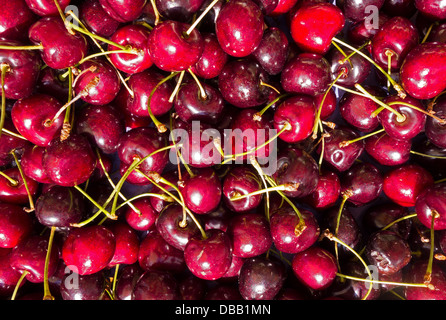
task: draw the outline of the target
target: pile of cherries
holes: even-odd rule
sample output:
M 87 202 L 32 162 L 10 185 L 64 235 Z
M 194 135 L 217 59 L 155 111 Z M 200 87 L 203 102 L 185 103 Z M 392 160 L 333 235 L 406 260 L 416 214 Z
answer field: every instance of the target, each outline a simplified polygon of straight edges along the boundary
M 446 299 L 446 94 L 446 8 L 441 0 L 51 0 L 3 0 L 0 15 L 1 128 L 0 151 L 0 298 L 23 300 L 167 300 Z M 237 136 L 236 132 L 254 132 L 254 140 Z

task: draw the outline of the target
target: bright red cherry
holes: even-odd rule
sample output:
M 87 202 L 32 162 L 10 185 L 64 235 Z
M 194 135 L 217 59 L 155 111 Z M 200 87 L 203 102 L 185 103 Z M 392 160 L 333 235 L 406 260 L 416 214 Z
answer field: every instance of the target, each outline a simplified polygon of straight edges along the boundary
M 146 0 L 98 0 L 103 8 L 111 17 L 120 22 L 127 23 L 137 19 L 143 12 L 144 8 L 146 4 Z
M 0 37 L 10 40 L 20 40 L 18 41 L 26 40 L 26 35 L 27 31 L 31 24 L 37 20 L 37 17 L 32 11 L 24 0 L 13 0 L 11 1 L 5 1 L 3 4 L 3 9 L 0 15 Z
M 433 219 L 433 230 L 441 230 L 446 229 L 446 213 L 445 209 L 446 197 L 446 183 L 436 183 L 425 188 L 418 196 L 415 203 L 415 211 L 421 223 L 428 228 L 431 228 Z
M 33 220 L 30 214 L 24 211 L 22 207 L 18 205 L 7 203 L 1 202 L 0 205 L 0 248 L 13 248 L 32 233 L 34 227 Z

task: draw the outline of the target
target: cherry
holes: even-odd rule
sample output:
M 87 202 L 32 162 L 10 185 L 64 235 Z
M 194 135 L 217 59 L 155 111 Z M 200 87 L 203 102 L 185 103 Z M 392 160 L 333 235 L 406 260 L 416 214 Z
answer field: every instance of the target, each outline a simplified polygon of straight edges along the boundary
M 196 277 L 207 280 L 215 280 L 221 278 L 227 271 L 231 265 L 232 255 L 232 250 L 230 236 L 220 230 L 205 230 L 206 238 L 202 238 L 202 236 L 196 236 L 191 238 L 184 249 L 184 257 L 187 267 Z
M 181 182 L 179 189 L 183 196 L 185 205 L 193 212 L 199 214 L 206 214 L 216 210 L 221 201 L 222 193 L 222 184 L 215 170 L 211 168 L 200 168 L 193 170 L 193 176 L 189 175 L 183 176 Z
M 230 281 L 233 280 L 237 280 L 238 277 L 240 273 L 240 270 L 246 260 L 246 258 L 242 258 L 232 255 L 231 265 L 230 266 L 226 273 L 223 275 L 221 279 Z
M 62 245 L 62 258 L 66 265 L 74 272 L 83 275 L 93 274 L 102 270 L 107 267 L 111 260 L 114 256 L 116 244 L 115 236 L 112 231 L 105 227 L 100 225 L 90 225 L 79 228 L 72 229 L 68 234 Z
M 236 285 L 226 284 L 218 284 L 217 286 L 213 287 L 210 288 L 207 292 L 204 298 L 204 300 L 235 300 L 233 301 L 240 300 L 244 300 L 240 293 L 239 289 Z
M 325 93 L 331 81 L 331 77 L 330 66 L 327 60 L 322 55 L 309 53 L 301 53 L 294 58 L 285 65 L 281 74 L 281 84 L 284 90 L 290 93 L 297 94 L 303 94 L 313 96 L 313 97 Z
M 178 283 L 172 274 L 166 271 L 146 271 L 140 277 L 135 285 L 134 290 L 132 296 L 132 300 L 179 300 L 179 295 Z
M 72 34 L 68 31 L 60 17 L 47 16 L 40 19 L 31 26 L 29 30 L 29 38 L 34 44 L 43 46 L 41 53 L 42 60 L 50 67 L 54 69 L 63 69 L 74 66 L 76 64 L 87 55 L 88 45 L 86 40 L 83 35 L 78 33 Z
M 331 75 L 333 82 L 337 78 L 339 74 L 342 74 L 336 82 L 337 84 L 342 85 L 348 87 L 352 87 L 356 84 L 360 84 L 364 82 L 367 78 L 371 72 L 371 66 L 370 62 L 360 55 L 356 54 L 350 55 L 354 52 L 351 50 L 345 50 L 344 53 L 345 54 L 350 57 L 348 59 L 344 56 L 342 52 L 336 49 L 331 49 L 328 53 L 327 59 L 330 64 L 331 68 Z
M 381 10 L 380 10 L 377 17 L 375 18 L 378 24 L 377 27 L 372 27 L 369 25 L 370 21 L 366 19 L 357 21 L 352 23 L 348 25 L 347 31 L 347 37 L 350 43 L 357 45 L 361 45 L 368 41 L 372 39 L 380 29 L 385 22 L 390 19 L 390 16 L 386 14 Z
M 239 108 L 248 108 L 260 106 L 267 101 L 267 95 L 269 92 L 269 87 L 262 84 L 269 82 L 269 75 L 260 65 L 257 61 L 249 58 L 240 58 L 242 59 L 232 60 L 225 64 L 218 78 L 218 87 L 225 101 Z
M 68 100 L 69 92 L 69 87 L 68 89 L 69 84 L 67 80 L 62 78 L 61 71 L 50 68 L 44 68 L 40 73 L 37 84 L 36 92 L 40 93 L 45 94 L 52 96 L 60 101 L 60 102 Z
M 60 287 L 60 292 L 62 300 L 100 300 L 105 293 L 105 280 L 103 272 L 98 272 L 93 274 L 87 275 L 79 275 L 75 273 L 69 273 L 65 275 L 62 279 Z M 70 282 L 70 280 L 74 278 L 76 276 L 76 284 Z
M 386 0 L 381 10 L 391 16 L 401 16 L 410 18 L 414 15 L 417 9 L 416 9 L 414 1 L 410 0 Z
M 310 194 L 302 199 L 307 203 L 313 207 L 319 209 L 325 209 L 330 207 L 334 205 L 337 201 L 340 195 L 341 191 L 341 185 L 339 177 L 336 173 L 330 170 L 323 170 L 319 175 L 318 183 L 316 189 Z
M 118 265 L 130 265 L 138 261 L 138 255 L 140 244 L 139 237 L 135 230 L 130 227 L 127 223 L 122 221 L 111 223 L 106 226 L 113 233 L 115 240 L 115 251 L 113 256 L 111 260 L 108 264 L 109 267 L 114 267 Z
M 405 287 L 405 295 L 406 299 L 411 300 L 445 300 L 445 295 L 446 277 L 443 270 L 438 262 L 434 262 L 432 266 L 432 272 L 430 284 L 433 288 L 425 287 Z M 407 281 L 414 283 L 423 283 L 425 279 L 426 270 L 428 265 L 428 261 L 424 260 L 420 260 L 414 262 L 409 268 L 406 274 Z
M 59 134 L 63 123 L 63 115 L 61 114 L 57 117 L 58 112 L 62 105 L 57 99 L 49 95 L 37 93 L 15 102 L 11 111 L 11 117 L 15 127 L 17 128 L 17 131 L 29 141 L 34 144 L 41 147 L 47 147 L 51 141 L 55 138 L 56 134 Z
M 415 203 L 415 209 L 418 218 L 422 224 L 428 228 L 432 226 L 434 230 L 439 230 L 446 229 L 446 224 L 445 218 L 444 205 L 446 190 L 446 183 L 438 183 L 429 186 L 419 193 Z
M 136 262 L 135 264 L 123 266 L 121 270 L 121 273 L 117 281 L 115 292 L 116 299 L 121 300 L 132 300 L 132 296 L 135 284 L 139 278 L 144 272 Z
M 227 62 L 229 58 L 227 53 L 222 49 L 215 34 L 216 33 L 202 33 L 204 48 L 201 56 L 197 62 L 193 65 L 191 67 L 192 72 L 198 76 L 204 79 L 212 79 L 217 77 L 221 72 L 224 66 Z
M 28 29 L 37 19 L 36 15 L 32 11 L 24 0 L 16 0 L 12 1 L 8 1 L 5 5 L 3 10 L 0 16 L 0 22 L 1 28 L 0 37 L 10 40 L 20 40 L 18 41 L 26 40 L 26 33 Z
M 12 134 L 2 134 L 0 137 L 0 165 L 3 166 L 9 165 L 14 159 L 12 152 L 14 149 L 17 154 L 24 154 L 25 150 L 29 149 L 32 145 L 28 140 L 20 138 L 20 136 L 15 127 L 12 121 L 9 117 L 6 117 L 4 124 L 3 129 L 9 130 Z
M 34 227 L 33 220 L 30 214 L 24 211 L 21 206 L 9 203 L 0 202 L 0 206 L 1 210 L 0 219 L 1 222 L 0 227 L 0 248 L 13 248 L 20 243 L 27 237 L 32 234 Z
M 161 16 L 162 16 L 166 19 L 179 21 L 184 22 L 188 22 L 193 16 L 193 14 L 198 12 L 202 6 L 205 0 L 193 0 L 195 1 L 187 0 L 179 0 L 161 1 L 157 0 L 156 3 L 157 8 Z
M 72 134 L 67 139 L 62 141 L 56 137 L 48 146 L 42 160 L 43 168 L 50 179 L 55 183 L 62 186 L 75 186 L 84 183 L 92 174 L 96 166 L 96 157 L 88 140 L 85 136 Z
M 207 291 L 207 285 L 206 281 L 197 277 L 193 275 L 188 275 L 190 276 L 186 276 L 179 281 L 179 290 L 181 298 L 179 299 L 183 300 L 194 301 L 203 300 L 204 297 Z
M 175 170 L 173 171 L 167 171 L 165 174 L 163 171 L 163 180 L 167 181 L 167 184 L 162 181 L 158 184 L 153 186 L 151 192 L 158 195 L 164 195 L 168 192 L 173 195 L 178 196 L 178 189 L 176 186 L 178 183 L 179 173 Z M 149 199 L 152 208 L 157 214 L 162 212 L 165 207 L 171 202 L 173 202 L 161 197 L 154 196 Z M 147 204 L 141 204 L 144 208 Z M 147 207 L 148 211 L 151 209 Z
M 80 10 L 80 15 L 79 17 L 81 20 L 90 31 L 98 35 L 106 38 L 112 36 L 119 27 L 120 26 L 120 22 L 112 18 L 103 8 L 98 0 L 88 0 L 81 3 Z
M 40 1 L 32 0 L 25 0 L 25 1 L 30 9 L 36 14 L 40 16 L 54 16 L 59 15 L 59 13 L 58 8 L 54 2 L 55 1 L 47 0 Z M 64 11 L 66 7 L 70 4 L 70 0 L 60 0 L 62 1 L 58 1 L 58 5 L 59 5 L 62 11 Z
M 427 39 L 428 42 L 436 42 L 445 43 L 445 29 L 446 25 L 443 23 L 439 23 L 438 25 L 436 24 L 433 26 L 431 31 Z
M 387 202 L 372 206 L 365 211 L 362 217 L 362 220 L 366 228 L 372 232 L 376 232 L 390 225 L 395 221 L 408 215 L 408 208 L 404 207 L 392 202 Z M 411 230 L 412 220 L 408 219 L 405 219 L 389 227 L 388 229 L 396 233 L 404 239 L 407 239 Z
M 133 21 L 141 15 L 143 11 L 146 1 L 142 0 L 119 0 L 121 1 L 113 0 L 99 0 L 99 2 L 105 11 L 114 19 L 120 22 L 125 23 Z
M 387 172 L 384 178 L 383 191 L 391 200 L 400 205 L 406 207 L 414 207 L 418 196 L 426 188 L 434 184 L 434 180 L 429 171 L 417 164 L 406 164 Z
M 260 179 L 252 168 L 247 166 L 236 166 L 230 170 L 224 178 L 222 186 L 223 200 L 227 208 L 235 212 L 246 212 L 256 208 L 259 206 L 263 198 L 262 194 L 256 195 L 248 195 L 252 193 L 260 190 L 262 185 L 261 184 Z M 232 200 L 230 199 L 237 196 L 246 196 L 245 198 L 237 200 Z
M 215 22 L 215 32 L 221 47 L 228 55 L 239 58 L 248 56 L 257 48 L 261 41 L 264 33 L 263 21 L 263 14 L 259 6 L 254 2 L 250 0 L 232 0 L 223 6 L 218 15 Z
M 445 137 L 446 127 L 443 123 L 438 120 L 431 117 L 427 117 L 426 121 L 424 129 L 425 129 L 425 133 L 429 140 L 438 147 L 442 148 L 446 147 L 446 141 Z M 436 116 L 442 119 L 445 117 L 446 103 L 445 104 L 446 99 L 444 97 L 440 97 L 435 104 L 432 109 Z
M 203 52 L 204 48 L 204 44 L 203 39 L 199 31 L 195 29 L 189 32 L 190 25 L 178 21 L 170 20 L 166 20 L 154 27 L 149 36 L 147 43 L 150 55 L 153 62 L 159 69 L 166 71 L 181 71 L 186 70 L 197 63 Z
M 156 219 L 158 216 L 158 212 L 152 207 L 150 199 L 146 197 L 147 198 L 140 198 L 132 201 L 133 206 L 139 210 L 139 212 L 135 211 L 132 207 L 128 207 L 125 212 L 125 219 L 128 224 L 134 229 L 138 231 L 146 231 L 150 230 L 155 223 Z
M 336 94 L 333 88 L 329 88 L 331 89 L 327 91 L 327 94 L 323 93 L 314 97 L 314 102 L 315 106 L 320 107 L 320 117 L 318 117 L 322 120 L 326 120 L 329 118 L 333 115 L 337 108 L 338 103 Z
M 299 1 L 297 0 L 278 0 L 276 5 L 270 13 L 268 13 L 268 17 L 269 16 L 277 17 L 281 15 L 289 12 L 292 8 L 296 6 Z
M 101 151 L 106 154 L 112 154 L 117 151 L 119 142 L 122 136 L 125 132 L 124 122 L 121 116 L 118 112 L 117 108 L 108 104 L 103 105 L 88 105 L 83 107 L 78 113 L 76 119 L 76 124 L 75 129 L 78 134 L 82 134 L 87 135 L 92 146 L 96 146 Z
M 409 160 L 411 153 L 412 140 L 401 140 L 393 138 L 385 132 L 382 133 L 373 135 L 369 137 L 365 140 L 365 150 L 367 153 L 369 155 L 380 164 L 386 166 L 396 166 L 401 165 L 405 163 Z
M 0 294 L 3 298 L 3 293 L 9 293 L 9 291 L 13 292 L 12 288 L 13 289 L 20 279 L 20 272 L 11 266 L 11 253 L 12 249 L 9 250 L 3 249 L 0 255 L 0 280 L 2 284 L 0 288 Z
M 326 250 L 316 246 L 312 246 L 304 251 L 295 254 L 292 260 L 292 269 L 298 280 L 311 289 L 320 290 L 326 288 L 332 284 L 338 271 L 335 257 L 331 253 Z
M 42 225 L 50 227 L 70 227 L 72 224 L 79 223 L 84 214 L 85 204 L 82 195 L 72 187 L 65 187 L 56 185 L 52 185 L 43 193 L 37 198 L 36 203 L 35 213 L 38 220 Z
M 265 216 L 257 213 L 243 213 L 236 215 L 230 220 L 227 232 L 232 244 L 232 255 L 242 258 L 251 258 L 266 253 L 273 243 L 269 225 Z
M 340 8 L 330 3 L 326 3 L 322 2 L 303 6 L 298 9 L 291 18 L 290 28 L 291 36 L 301 50 L 307 52 L 323 55 L 329 51 L 333 37 L 335 36 L 344 28 L 345 22 L 344 14 Z
M 284 265 L 280 261 L 273 259 L 268 259 L 261 256 L 252 258 L 246 260 L 241 268 L 238 280 L 240 293 L 245 300 L 272 300 L 279 292 L 283 287 L 286 276 Z
M 14 167 L 1 171 L 13 181 L 6 179 L 4 176 L 0 176 L 0 201 L 17 204 L 24 204 L 28 202 L 30 197 L 33 198 L 35 197 L 38 191 L 39 186 L 38 182 L 26 176 L 23 178 L 18 168 L 17 167 Z M 28 195 L 27 187 L 28 187 L 29 193 Z M 25 181 L 26 183 L 27 186 L 25 186 Z
M 160 271 L 168 271 L 176 274 L 184 271 L 186 267 L 183 251 L 174 247 L 166 242 L 162 236 L 155 230 L 151 232 L 140 242 L 138 254 L 138 263 L 142 270 L 147 271 L 159 270 Z
M 404 89 L 408 94 L 417 99 L 430 99 L 436 96 L 444 90 L 446 86 L 446 84 L 441 77 L 436 76 L 443 73 L 443 62 L 446 56 L 445 44 L 437 43 L 424 43 L 417 46 L 408 53 L 401 67 L 400 72 L 401 83 Z
M 446 10 L 443 3 L 440 1 L 433 0 L 425 1 L 416 0 L 414 1 L 416 9 L 423 15 L 433 20 L 441 20 L 446 18 Z
M 153 64 L 148 47 L 149 30 L 145 26 L 134 24 L 126 25 L 119 28 L 114 32 L 110 38 L 111 41 L 124 47 L 129 46 L 131 47 L 133 52 L 129 53 L 111 53 L 109 56 L 111 61 L 116 68 L 128 74 L 133 74 L 138 73 L 150 68 Z M 110 44 L 107 50 L 112 51 L 119 50 L 119 48 L 111 44 Z

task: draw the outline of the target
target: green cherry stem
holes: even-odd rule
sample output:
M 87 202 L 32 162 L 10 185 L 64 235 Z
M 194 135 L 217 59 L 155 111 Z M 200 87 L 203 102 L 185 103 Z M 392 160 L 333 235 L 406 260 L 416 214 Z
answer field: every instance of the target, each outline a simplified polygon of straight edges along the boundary
M 8 180 L 11 185 L 13 186 L 17 186 L 19 183 L 18 181 L 10 177 L 4 173 L 5 172 L 0 171 L 0 176 L 1 176 Z
M 27 270 L 25 270 L 21 275 L 15 287 L 11 297 L 11 300 L 15 300 L 15 299 L 17 295 L 18 290 L 28 274 L 31 272 Z
M 345 147 L 356 142 L 363 140 L 380 133 L 385 132 L 385 130 L 386 129 L 382 128 L 378 130 L 364 135 L 354 139 L 346 141 L 342 141 L 339 145 L 341 147 Z
M 80 187 L 77 184 L 75 187 L 76 191 L 77 190 L 82 194 L 94 205 L 100 210 L 100 212 L 104 213 L 109 219 L 113 220 L 117 220 L 118 217 L 114 214 L 107 211 L 104 207 L 99 204 L 89 195 Z
M 11 152 L 20 174 L 28 196 L 29 202 L 29 208 L 27 208 L 23 209 L 27 212 L 31 212 L 35 210 L 35 208 L 34 201 L 27 182 L 27 179 L 24 173 L 20 162 L 15 152 L 15 150 L 14 148 Z
M 10 70 L 10 66 L 9 65 L 5 63 L 1 63 L 0 65 L 1 73 L 1 90 L 2 94 L 1 101 L 0 122 L 0 138 L 3 131 L 4 124 L 6 116 L 6 100 L 5 85 L 5 81 L 6 73 Z
M 213 0 L 208 6 L 200 15 L 188 29 L 186 32 L 186 35 L 189 36 L 190 34 L 197 26 L 206 15 L 219 0 Z
M 287 97 L 291 95 L 287 93 L 286 93 L 277 97 L 266 105 L 263 109 L 258 112 L 254 114 L 253 119 L 259 122 L 263 115 L 269 108 L 282 99 Z
M 298 187 L 298 185 L 285 184 L 283 185 L 279 185 L 274 187 L 270 187 L 265 189 L 258 190 L 250 193 L 241 195 L 239 194 L 235 195 L 228 199 L 231 201 L 235 201 L 243 199 L 252 196 L 263 194 L 267 192 L 280 191 L 296 191 Z
M 50 292 L 48 275 L 49 263 L 51 255 L 52 247 L 53 245 L 56 228 L 54 226 L 50 228 L 50 234 L 46 256 L 44 270 L 44 295 L 43 300 L 55 300 L 54 296 Z

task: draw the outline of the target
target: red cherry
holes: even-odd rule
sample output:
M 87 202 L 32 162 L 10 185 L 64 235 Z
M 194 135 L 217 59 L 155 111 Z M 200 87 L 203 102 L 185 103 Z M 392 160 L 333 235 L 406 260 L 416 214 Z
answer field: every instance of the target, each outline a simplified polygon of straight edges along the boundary
M 22 207 L 18 205 L 8 203 L 0 202 L 0 248 L 13 248 L 21 242 L 25 238 L 29 236 L 32 232 L 34 228 L 33 220 L 30 214 L 24 211 Z
M 14 180 L 17 184 L 12 184 L 9 180 L 2 176 L 0 176 L 0 201 L 17 204 L 24 204 L 28 203 L 29 199 L 28 192 L 21 174 L 17 167 L 13 167 L 8 169 L 1 171 L 6 175 Z M 38 182 L 30 178 L 25 176 L 25 178 L 31 197 L 35 197 L 38 191 L 39 186 Z
M 42 16 L 54 16 L 59 15 L 59 12 L 57 7 L 53 0 L 25 0 L 29 8 L 36 14 Z M 66 7 L 70 4 L 71 0 L 58 0 L 59 5 L 62 11 L 64 11 Z
M 113 233 L 115 240 L 115 249 L 114 254 L 107 266 L 111 267 L 122 264 L 126 264 L 130 265 L 137 262 L 140 243 L 138 235 L 134 229 L 124 222 L 116 222 L 108 225 L 107 228 Z
M 111 17 L 120 22 L 126 23 L 134 20 L 140 16 L 143 12 L 144 7 L 146 4 L 146 0 L 98 0 L 103 8 Z
M 432 225 L 432 220 L 434 220 L 433 227 L 434 230 L 441 230 L 446 229 L 446 213 L 444 209 L 445 208 L 446 194 L 446 183 L 436 183 L 425 188 L 418 196 L 415 203 L 415 212 L 417 213 L 418 219 L 423 225 L 430 229 Z

